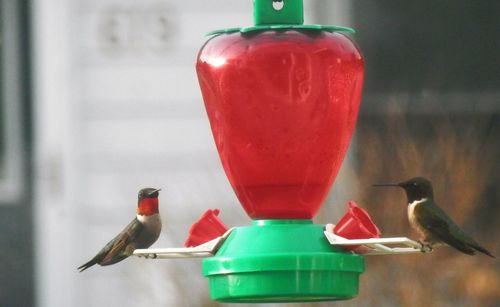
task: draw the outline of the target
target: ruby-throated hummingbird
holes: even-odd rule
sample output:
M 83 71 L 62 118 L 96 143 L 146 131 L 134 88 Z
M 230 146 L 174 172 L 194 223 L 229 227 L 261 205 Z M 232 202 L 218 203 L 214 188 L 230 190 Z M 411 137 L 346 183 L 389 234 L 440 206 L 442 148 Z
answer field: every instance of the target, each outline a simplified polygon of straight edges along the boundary
M 406 193 L 408 201 L 408 216 L 411 226 L 421 234 L 421 243 L 424 247 L 432 249 L 433 246 L 441 243 L 445 243 L 466 254 L 473 255 L 478 251 L 491 257 L 495 258 L 489 251 L 482 247 L 470 236 L 463 231 L 459 226 L 455 224 L 447 214 L 438 206 L 434 200 L 433 190 L 431 182 L 425 178 L 421 177 L 416 177 L 397 184 L 375 184 L 376 187 L 389 186 L 393 186 L 403 188 Z
M 146 248 L 150 247 L 159 237 L 161 229 L 161 221 L 158 209 L 158 198 L 160 189 L 148 188 L 144 188 L 139 191 L 138 196 L 138 200 L 137 215 L 127 227 L 101 249 L 98 254 L 89 261 L 77 268 L 81 272 L 96 264 L 103 266 L 116 263 L 130 256 L 135 249 Z

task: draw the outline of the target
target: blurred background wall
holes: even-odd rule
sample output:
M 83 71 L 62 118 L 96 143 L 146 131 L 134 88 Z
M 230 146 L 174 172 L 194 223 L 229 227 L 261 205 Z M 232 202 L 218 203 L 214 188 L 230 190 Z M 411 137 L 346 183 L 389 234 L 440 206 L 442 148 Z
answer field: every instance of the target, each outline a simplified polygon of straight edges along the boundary
M 208 208 L 221 208 L 221 217 L 229 226 L 249 224 L 220 166 L 201 99 L 194 68 L 196 56 L 208 30 L 252 24 L 251 1 L 95 0 L 5 0 L 1 2 L 0 199 L 0 306 L 219 306 L 208 299 L 208 281 L 201 276 L 200 260 L 149 261 L 133 258 L 111 267 L 98 267 L 79 274 L 75 268 L 90 258 L 134 217 L 137 191 L 144 186 L 163 187 L 160 207 L 164 228 L 156 247 L 181 246 L 190 225 Z M 366 59 L 365 91 L 356 133 L 342 169 L 316 221 L 320 223 L 335 222 L 345 210 L 347 200 L 354 199 L 369 210 L 385 236 L 416 236 L 407 226 L 404 194 L 400 191 L 376 190 L 370 187 L 373 182 L 400 181 L 416 175 L 425 175 L 434 181 L 438 203 L 495 255 L 500 255 L 499 202 L 500 107 L 498 17 L 500 6 L 496 1 L 449 0 L 409 2 L 391 1 L 306 0 L 306 22 L 354 26 L 358 33 L 354 36 Z M 338 305 L 351 306 L 500 306 L 500 268 L 497 261 L 480 256 L 470 257 L 444 247 L 429 255 L 390 256 L 367 259 L 367 271 L 360 279 L 360 296 Z

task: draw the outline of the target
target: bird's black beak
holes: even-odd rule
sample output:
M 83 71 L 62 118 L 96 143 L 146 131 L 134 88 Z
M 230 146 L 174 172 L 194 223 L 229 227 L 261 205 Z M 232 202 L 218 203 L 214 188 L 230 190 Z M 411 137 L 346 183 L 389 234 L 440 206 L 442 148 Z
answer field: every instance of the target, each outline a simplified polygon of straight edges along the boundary
M 374 184 L 371 186 L 376 187 L 402 187 L 401 184 L 389 183 L 384 183 L 382 184 Z
M 148 196 L 154 195 L 153 194 L 158 192 L 161 191 L 161 188 L 157 189 L 156 189 L 149 193 L 148 192 Z

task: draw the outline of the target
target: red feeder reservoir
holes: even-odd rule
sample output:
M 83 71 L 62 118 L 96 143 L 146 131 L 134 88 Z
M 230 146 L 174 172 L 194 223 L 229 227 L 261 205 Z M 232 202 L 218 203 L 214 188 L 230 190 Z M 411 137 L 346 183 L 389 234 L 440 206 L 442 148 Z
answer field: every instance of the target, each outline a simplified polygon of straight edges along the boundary
M 203 259 L 203 271 L 210 281 L 212 298 L 223 302 L 283 302 L 316 301 L 347 299 L 357 295 L 359 275 L 364 271 L 364 258 L 330 246 L 323 234 L 323 226 L 312 222 L 334 181 L 347 149 L 355 126 L 362 90 L 364 61 L 358 49 L 351 39 L 343 34 L 353 30 L 335 26 L 303 25 L 303 0 L 254 0 L 254 27 L 236 28 L 211 32 L 210 37 L 199 52 L 196 67 L 202 93 L 214 138 L 223 167 L 231 185 L 247 214 L 254 220 L 252 226 L 235 228 L 214 257 Z

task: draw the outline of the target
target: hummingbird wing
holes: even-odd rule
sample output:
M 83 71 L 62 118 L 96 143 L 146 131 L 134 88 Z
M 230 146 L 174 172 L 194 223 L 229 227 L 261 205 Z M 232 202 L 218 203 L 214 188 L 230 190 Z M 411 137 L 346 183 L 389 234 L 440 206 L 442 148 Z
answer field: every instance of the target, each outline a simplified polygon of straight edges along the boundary
M 109 242 L 90 260 L 77 268 L 81 272 L 96 264 L 104 265 L 108 265 L 116 263 L 128 257 L 132 253 L 135 248 L 132 242 L 142 230 L 143 226 L 135 217 L 125 228 L 125 229 Z
M 108 265 L 116 263 L 126 258 L 132 254 L 135 249 L 134 241 L 143 229 L 143 224 L 135 217 L 126 228 L 111 241 L 103 248 L 107 250 L 104 257 L 99 263 L 101 265 Z
M 419 223 L 436 237 L 445 243 L 469 255 L 474 255 L 478 251 L 483 253 L 491 257 L 495 257 L 491 253 L 482 247 L 471 237 L 456 224 L 453 221 L 439 206 L 435 205 L 434 206 L 420 205 L 415 208 L 415 212 L 418 218 L 417 219 Z

